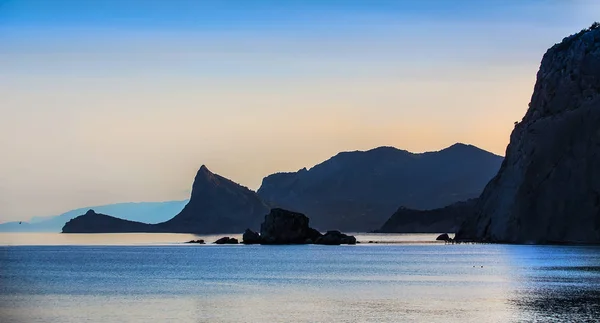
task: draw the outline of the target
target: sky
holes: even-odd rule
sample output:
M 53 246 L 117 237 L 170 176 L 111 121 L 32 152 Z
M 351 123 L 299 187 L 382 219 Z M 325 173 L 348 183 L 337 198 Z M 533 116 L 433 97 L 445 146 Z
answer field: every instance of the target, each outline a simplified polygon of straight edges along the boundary
M 600 2 L 589 0 L 490 1 L 292 0 L 164 0 L 0 0 L 0 222 L 57 214 L 76 208 L 121 202 L 178 200 L 188 198 L 194 175 L 201 165 L 254 190 L 258 188 L 264 175 L 310 167 L 342 151 L 365 150 L 381 146 L 391 146 L 415 152 L 439 150 L 458 142 L 468 143 L 503 156 L 514 123 L 525 115 L 542 55 L 553 44 L 591 24 L 600 14 Z

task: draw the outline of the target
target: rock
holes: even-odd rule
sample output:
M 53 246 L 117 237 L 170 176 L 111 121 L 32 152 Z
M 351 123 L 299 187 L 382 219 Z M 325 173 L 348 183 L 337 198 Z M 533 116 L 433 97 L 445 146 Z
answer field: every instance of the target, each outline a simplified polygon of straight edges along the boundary
M 477 202 L 475 214 L 466 220 L 456 235 L 457 241 L 473 241 L 511 243 L 600 243 L 600 29 L 596 24 L 591 28 L 566 38 L 548 50 L 542 59 L 529 108 L 521 122 L 516 125 L 512 132 L 504 161 L 498 173 L 488 184 Z
M 261 225 L 261 239 L 263 244 L 304 244 L 309 239 L 314 241 L 322 235 L 316 230 L 309 227 L 309 219 L 303 214 L 278 208 L 270 210 L 270 213 L 265 216 L 265 220 Z
M 450 241 L 451 239 L 447 233 L 446 233 L 439 235 L 436 239 L 436 241 Z
M 200 240 L 191 240 L 185 243 L 194 244 L 205 244 L 205 241 L 202 239 L 198 239 Z
M 380 229 L 375 231 L 378 233 L 427 233 L 450 232 L 456 232 L 464 220 L 474 214 L 477 199 L 470 199 L 470 200 L 455 203 L 442 208 L 430 210 L 417 210 L 401 207 L 388 219 Z
M 214 242 L 214 244 L 238 244 L 238 240 L 234 238 L 226 237 L 222 237 Z
M 325 235 L 322 236 L 315 241 L 315 244 L 328 245 L 352 244 L 356 244 L 356 238 L 353 236 L 349 236 L 338 231 L 334 230 L 335 231 L 327 231 Z
M 246 230 L 243 235 L 243 243 L 246 244 L 257 244 L 261 243 L 261 239 L 260 234 L 249 229 L 246 229 Z

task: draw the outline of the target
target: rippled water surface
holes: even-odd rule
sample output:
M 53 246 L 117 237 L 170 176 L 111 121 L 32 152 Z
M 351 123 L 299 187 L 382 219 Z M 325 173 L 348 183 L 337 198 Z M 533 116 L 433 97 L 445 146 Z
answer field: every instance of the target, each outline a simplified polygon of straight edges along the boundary
M 0 235 L 0 304 L 0 322 L 520 322 L 525 321 L 554 322 L 597 321 L 600 317 L 600 247 L 574 246 L 452 245 L 424 243 L 432 239 L 431 235 L 359 235 L 360 241 L 405 242 L 390 244 L 361 244 L 354 246 L 250 246 L 185 245 L 177 243 L 193 237 L 185 235 L 27 235 Z

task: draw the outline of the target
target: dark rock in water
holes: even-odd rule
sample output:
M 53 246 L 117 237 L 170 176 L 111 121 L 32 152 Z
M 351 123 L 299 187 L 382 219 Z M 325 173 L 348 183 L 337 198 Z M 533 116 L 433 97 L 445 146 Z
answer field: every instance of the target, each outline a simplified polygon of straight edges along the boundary
M 200 240 L 191 240 L 185 243 L 194 244 L 205 244 L 205 241 L 202 239 L 198 239 Z
M 368 232 L 379 228 L 400 205 L 416 209 L 431 209 L 445 206 L 458 201 L 478 197 L 487 183 L 497 173 L 503 158 L 471 145 L 456 144 L 439 151 L 416 154 L 390 147 L 381 147 L 366 151 L 342 152 L 309 170 L 305 169 L 292 173 L 277 173 L 264 178 L 258 193 L 263 199 L 275 207 L 294 210 L 310 215 L 312 227 L 319 229 L 336 228 L 342 231 L 353 232 Z
M 333 231 L 327 231 L 325 235 L 322 236 L 315 241 L 315 244 L 328 245 L 350 244 L 352 245 L 357 243 L 355 236 L 349 236 L 340 232 L 340 231 L 335 230 Z
M 451 239 L 447 233 L 445 233 L 440 235 L 435 239 L 438 241 L 450 241 Z
M 309 227 L 309 219 L 303 214 L 285 210 L 278 208 L 274 208 L 270 213 L 266 215 L 264 221 L 261 225 L 261 243 L 266 244 L 303 244 L 307 242 L 307 240 L 316 241 L 322 234 L 316 230 Z
M 456 236 L 459 241 L 472 241 L 518 243 L 600 243 L 600 28 L 595 23 L 591 28 L 566 38 L 548 50 L 542 59 L 529 108 L 521 122 L 516 123 L 506 151 L 506 157 L 498 173 L 488 184 L 478 201 L 475 214 L 462 225 Z
M 83 215 L 77 217 L 69 221 L 63 226 L 62 231 L 64 233 L 96 233 L 100 232 L 105 233 L 115 233 L 138 232 L 154 232 L 154 229 L 152 225 L 139 222 L 130 221 L 121 219 L 107 215 L 95 213 L 93 210 L 89 210 Z
M 226 237 L 222 237 L 214 242 L 214 244 L 238 244 L 238 240 L 234 238 Z
M 246 230 L 243 235 L 243 243 L 246 244 L 260 244 L 261 242 L 261 238 L 260 234 L 249 229 L 246 229 Z
M 466 218 L 471 217 L 474 213 L 477 199 L 472 199 L 467 201 L 454 203 L 443 208 L 430 210 L 416 210 L 400 207 L 384 224 L 380 229 L 375 231 L 379 233 L 427 233 L 450 232 L 457 232 L 461 224 Z

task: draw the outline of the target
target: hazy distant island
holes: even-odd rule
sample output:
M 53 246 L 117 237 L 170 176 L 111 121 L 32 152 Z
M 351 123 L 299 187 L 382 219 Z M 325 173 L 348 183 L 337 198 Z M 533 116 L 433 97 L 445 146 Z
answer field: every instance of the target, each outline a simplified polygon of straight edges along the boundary
M 59 215 L 40 217 L 34 217 L 27 221 L 15 221 L 0 224 L 0 232 L 60 232 L 65 223 L 72 219 L 85 213 L 92 208 L 97 213 L 109 214 L 117 218 L 136 222 L 157 223 L 167 221 L 182 210 L 188 202 L 188 200 L 178 200 L 180 201 L 120 203 L 106 205 L 92 206 L 72 210 Z
M 258 228 L 265 214 L 277 207 L 307 214 L 317 229 L 325 231 L 332 229 L 356 232 L 365 232 L 380 228 L 399 205 L 418 206 L 430 208 L 477 196 L 499 168 L 503 158 L 470 145 L 456 144 L 440 151 L 416 154 L 389 147 L 380 147 L 373 150 L 341 153 L 309 170 L 304 169 L 296 173 L 277 173 L 265 178 L 260 189 L 256 192 L 212 172 L 204 164 L 199 170 L 194 180 L 190 200 L 180 213 L 166 221 L 152 225 L 124 222 L 120 227 L 115 216 L 109 221 L 102 217 L 82 216 L 66 223 L 62 231 L 66 233 L 85 232 L 141 232 L 212 233 L 241 232 L 247 228 Z M 436 227 L 442 232 L 450 231 L 457 225 L 444 220 Z M 408 226 L 404 232 L 414 232 Z

